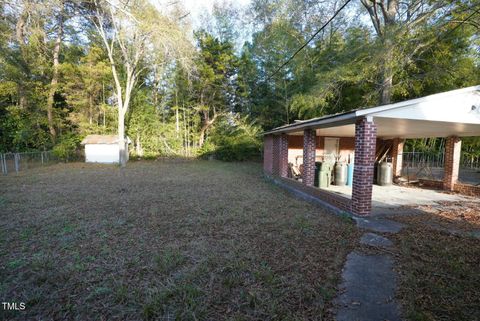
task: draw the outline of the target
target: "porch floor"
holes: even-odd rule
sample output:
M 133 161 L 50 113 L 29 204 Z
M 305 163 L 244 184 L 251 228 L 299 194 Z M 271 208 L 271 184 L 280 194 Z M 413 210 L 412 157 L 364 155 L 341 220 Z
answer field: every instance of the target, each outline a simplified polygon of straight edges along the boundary
M 404 206 L 433 205 L 439 205 L 440 202 L 447 202 L 470 201 L 474 200 L 478 201 L 478 198 L 469 197 L 463 195 L 450 193 L 442 191 L 415 187 L 405 187 L 396 185 L 386 186 L 373 185 L 372 210 L 372 214 L 389 214 L 390 210 L 394 210 Z M 349 197 L 351 197 L 352 190 L 352 186 L 338 186 L 332 185 L 328 188 L 325 188 L 325 190 Z

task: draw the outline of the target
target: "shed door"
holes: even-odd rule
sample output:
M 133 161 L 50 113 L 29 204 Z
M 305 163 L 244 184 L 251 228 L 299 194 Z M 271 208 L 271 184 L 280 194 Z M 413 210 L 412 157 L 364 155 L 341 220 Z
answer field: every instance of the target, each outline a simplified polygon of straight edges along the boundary
M 338 155 L 339 153 L 339 138 L 333 138 L 327 137 L 325 138 L 324 149 L 324 155 Z

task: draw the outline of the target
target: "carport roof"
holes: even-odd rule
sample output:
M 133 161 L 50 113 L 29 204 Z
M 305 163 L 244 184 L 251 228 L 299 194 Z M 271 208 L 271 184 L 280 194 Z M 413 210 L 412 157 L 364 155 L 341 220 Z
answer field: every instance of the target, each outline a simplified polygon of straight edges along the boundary
M 318 136 L 352 137 L 355 135 L 355 122 L 359 119 L 365 117 L 372 118 L 377 126 L 377 137 L 382 138 L 392 138 L 396 137 L 403 138 L 444 137 L 455 135 L 460 137 L 471 136 L 480 136 L 480 85 L 441 93 L 396 103 L 371 108 L 354 110 L 353 111 L 300 121 L 273 129 L 264 133 L 264 135 L 286 133 L 292 135 L 303 135 L 303 129 L 315 129 Z

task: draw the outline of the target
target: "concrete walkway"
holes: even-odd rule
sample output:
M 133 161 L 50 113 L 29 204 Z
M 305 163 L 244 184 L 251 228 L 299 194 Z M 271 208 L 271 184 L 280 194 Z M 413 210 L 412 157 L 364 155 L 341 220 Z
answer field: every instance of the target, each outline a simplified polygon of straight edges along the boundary
M 398 303 L 394 300 L 396 288 L 396 277 L 393 271 L 393 259 L 388 255 L 367 255 L 357 252 L 353 252 L 348 255 L 346 264 L 343 271 L 343 281 L 340 287 L 341 294 L 336 300 L 335 304 L 339 307 L 336 317 L 336 321 L 382 321 L 386 320 L 393 321 L 401 320 L 400 313 L 400 309 Z
M 335 310 L 335 320 L 340 321 L 402 321 L 400 304 L 395 299 L 397 283 L 397 276 L 394 270 L 394 258 L 389 254 L 368 254 L 356 250 L 348 255 L 342 274 L 342 281 L 337 298 L 334 300 Z M 394 245 L 387 237 L 371 232 L 384 233 L 398 233 L 405 225 L 383 218 L 362 218 L 354 217 L 358 228 L 367 230 L 360 240 L 361 244 L 377 249 L 391 249 Z

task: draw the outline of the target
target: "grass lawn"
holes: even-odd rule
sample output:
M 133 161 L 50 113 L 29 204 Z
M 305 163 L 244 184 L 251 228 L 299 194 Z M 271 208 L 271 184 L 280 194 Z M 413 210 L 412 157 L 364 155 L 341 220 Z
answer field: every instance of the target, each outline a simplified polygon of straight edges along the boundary
M 400 288 L 397 295 L 403 304 L 404 315 L 407 319 L 416 321 L 455 320 L 473 321 L 480 320 L 480 240 L 472 236 L 472 231 L 480 229 L 480 202 L 445 203 L 442 207 L 432 208 L 428 206 L 419 207 L 425 214 L 411 216 L 399 217 L 395 219 L 408 225 L 401 232 L 391 237 L 396 244 L 396 261 L 400 282 Z
M 0 318 L 23 320 L 88 320 L 137 320 L 141 319 L 182 320 L 309 320 L 330 319 L 329 309 L 346 255 L 357 245 L 360 233 L 350 220 L 327 214 L 320 208 L 297 199 L 263 180 L 260 164 L 192 161 L 188 162 L 130 162 L 124 170 L 111 166 L 76 164 L 61 164 L 0 178 L 0 298 L 2 302 L 25 302 L 27 310 L 20 312 L 0 311 Z

